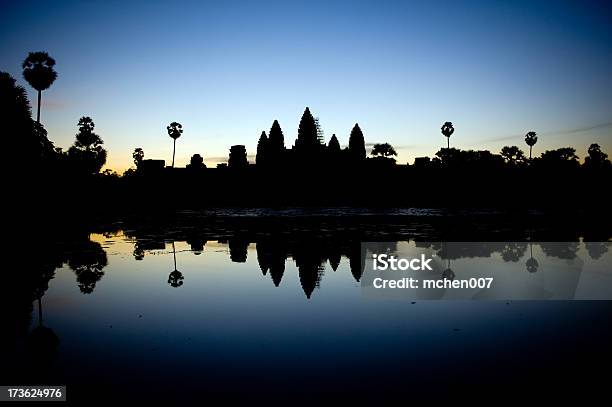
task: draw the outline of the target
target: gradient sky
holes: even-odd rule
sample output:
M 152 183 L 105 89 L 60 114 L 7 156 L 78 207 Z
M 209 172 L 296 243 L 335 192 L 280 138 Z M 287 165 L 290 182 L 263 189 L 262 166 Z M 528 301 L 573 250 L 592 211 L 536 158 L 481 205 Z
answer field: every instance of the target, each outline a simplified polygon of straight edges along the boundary
M 172 142 L 164 128 L 171 120 L 183 123 L 185 133 L 177 142 L 177 165 L 185 165 L 193 153 L 202 154 L 209 165 L 225 159 L 231 144 L 246 144 L 248 153 L 253 155 L 259 134 L 278 118 L 285 135 L 286 146 L 292 146 L 305 105 L 319 118 L 327 141 L 334 132 L 344 145 L 355 122 L 361 124 L 367 143 L 389 142 L 398 148 L 398 162 L 412 162 L 415 156 L 432 155 L 447 143 L 440 133 L 440 125 L 449 119 L 457 127 L 450 146 L 496 150 L 511 143 L 526 148 L 522 136 L 531 129 L 539 133 L 535 153 L 563 146 L 574 146 L 582 158 L 589 144 L 596 141 L 612 156 L 612 7 L 609 2 L 478 1 L 285 1 L 151 2 L 105 1 L 100 3 L 2 0 L 0 16 L 0 70 L 9 72 L 35 96 L 21 75 L 21 63 L 29 51 L 47 50 L 57 61 L 58 80 L 43 95 L 42 121 L 56 145 L 67 149 L 73 141 L 79 116 L 92 116 L 109 152 L 107 167 L 122 170 L 132 165 L 131 153 L 135 147 L 143 147 L 146 158 L 172 159 Z

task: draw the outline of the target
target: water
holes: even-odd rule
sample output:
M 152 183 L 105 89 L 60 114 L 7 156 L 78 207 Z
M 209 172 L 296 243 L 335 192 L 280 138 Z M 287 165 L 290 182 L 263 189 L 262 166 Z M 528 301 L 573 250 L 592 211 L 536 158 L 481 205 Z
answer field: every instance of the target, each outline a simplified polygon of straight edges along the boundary
M 439 394 L 479 386 L 481 392 L 519 384 L 522 390 L 547 383 L 598 383 L 604 379 L 584 367 L 594 356 L 603 363 L 610 360 L 609 342 L 612 307 L 608 301 L 407 301 L 400 299 L 370 299 L 360 288 L 360 241 L 300 237 L 252 240 L 244 234 L 199 237 L 175 228 L 162 233 L 130 230 L 88 234 L 53 245 L 33 261 L 41 270 L 52 270 L 46 290 L 43 279 L 41 300 L 34 299 L 27 318 L 16 329 L 13 357 L 20 383 L 68 384 L 68 399 L 87 400 L 95 393 L 99 398 L 149 398 L 196 399 L 230 394 L 232 398 L 306 400 L 318 397 L 373 400 L 412 391 L 413 396 Z M 524 244 L 504 250 L 504 245 L 484 248 L 482 254 L 457 254 L 453 259 L 458 274 L 462 267 L 487 267 L 512 280 L 512 274 L 535 281 L 550 280 L 556 273 L 563 276 L 563 290 L 579 291 L 582 284 L 611 277 L 612 256 L 608 243 L 591 244 L 581 241 L 557 244 L 552 249 L 544 243 Z M 528 270 L 528 259 L 537 258 L 539 270 Z M 394 244 L 414 247 L 414 240 Z M 566 368 L 581 375 L 566 375 Z

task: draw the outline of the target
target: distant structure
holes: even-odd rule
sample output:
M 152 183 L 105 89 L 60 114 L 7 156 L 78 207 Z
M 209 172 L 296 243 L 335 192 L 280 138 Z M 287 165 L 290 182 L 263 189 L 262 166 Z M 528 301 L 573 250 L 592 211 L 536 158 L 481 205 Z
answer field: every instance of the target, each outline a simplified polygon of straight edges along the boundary
M 192 170 L 201 170 L 206 168 L 206 166 L 204 163 L 203 157 L 199 154 L 195 154 L 191 157 L 190 162 L 186 167 L 187 169 Z
M 143 159 L 138 169 L 141 170 L 145 174 L 150 174 L 160 172 L 164 170 L 165 166 L 165 161 L 156 159 Z
M 425 168 L 429 167 L 431 160 L 429 157 L 416 157 L 414 161 L 414 167 L 417 168 Z
M 248 167 L 249 162 L 248 164 L 246 149 L 245 145 L 233 145 L 230 149 L 228 164 L 228 167 L 234 169 L 244 168 Z

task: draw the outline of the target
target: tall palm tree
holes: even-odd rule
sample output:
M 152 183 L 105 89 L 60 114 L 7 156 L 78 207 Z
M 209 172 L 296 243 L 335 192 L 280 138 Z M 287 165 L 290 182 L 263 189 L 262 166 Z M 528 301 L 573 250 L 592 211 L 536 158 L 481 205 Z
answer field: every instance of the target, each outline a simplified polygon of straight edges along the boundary
M 450 141 L 450 137 L 454 132 L 454 128 L 452 122 L 446 122 L 442 125 L 441 130 L 442 134 L 446 137 L 447 137 L 447 149 L 451 148 L 449 143 Z
M 530 147 L 530 152 L 529 157 L 530 161 L 532 157 L 532 147 L 536 144 L 538 139 L 536 135 L 536 132 L 532 131 L 531 131 L 526 134 L 525 139 L 526 144 Z
M 22 65 L 24 78 L 34 89 L 38 91 L 37 123 L 40 123 L 41 93 L 50 87 L 57 77 L 57 73 L 53 68 L 56 61 L 45 52 L 30 52 Z
M 176 122 L 172 122 L 167 128 L 168 135 L 172 138 L 174 142 L 173 153 L 172 164 L 172 168 L 174 168 L 175 157 L 176 139 L 180 137 L 183 132 L 182 126 L 180 123 Z

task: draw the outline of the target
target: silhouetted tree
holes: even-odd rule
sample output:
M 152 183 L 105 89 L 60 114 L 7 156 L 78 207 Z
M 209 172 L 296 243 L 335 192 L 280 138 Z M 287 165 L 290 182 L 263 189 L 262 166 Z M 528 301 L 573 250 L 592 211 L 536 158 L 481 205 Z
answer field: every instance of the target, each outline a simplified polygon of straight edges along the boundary
M 136 241 L 134 245 L 133 255 L 134 259 L 139 261 L 144 259 L 145 255 L 145 251 L 140 242 Z
M 50 87 L 57 78 L 57 73 L 53 68 L 55 65 L 56 61 L 45 52 L 30 52 L 22 65 L 24 78 L 38 93 L 37 123 L 40 123 L 41 93 Z
M 93 121 L 90 117 L 80 117 L 78 124 L 79 132 L 77 133 L 75 142 L 68 151 L 68 156 L 73 164 L 77 167 L 79 171 L 85 174 L 97 174 L 105 163 L 107 155 L 106 151 L 102 146 L 103 142 L 99 135 L 93 132 L 95 125 Z
M 451 166 L 460 165 L 462 160 L 461 159 L 461 150 L 455 148 L 449 149 L 451 148 L 445 148 L 447 149 L 442 148 L 435 154 L 441 162 L 441 164 L 447 167 Z
M 506 146 L 502 148 L 500 155 L 504 158 L 504 160 L 508 165 L 513 166 L 519 165 L 525 161 L 524 153 L 516 146 Z
M 0 72 L 0 114 L 2 118 L 3 127 L 9 125 L 8 129 L 4 128 L 3 130 L 11 130 L 5 134 L 11 134 L 12 137 L 18 137 L 22 138 L 29 137 L 33 128 L 31 116 L 31 107 L 24 88 L 16 84 L 15 79 L 5 72 Z
M 588 155 L 585 159 L 584 164 L 585 168 L 593 169 L 597 169 L 610 168 L 611 164 L 607 154 L 601 151 L 599 144 L 594 143 L 589 146 L 588 151 Z
M 173 139 L 173 149 L 172 164 L 172 168 L 174 168 L 175 158 L 176 139 L 177 139 L 182 135 L 183 131 L 182 126 L 180 123 L 176 122 L 172 122 L 168 127 L 167 125 L 167 130 L 169 137 Z
M 351 157 L 356 160 L 362 160 L 366 158 L 366 153 L 364 136 L 357 122 L 351 131 L 349 138 L 348 152 Z
M 236 169 L 241 168 L 247 168 L 248 164 L 246 149 L 244 145 L 235 145 L 230 147 L 230 151 L 228 163 L 228 167 Z
M 57 158 L 58 153 L 57 153 L 53 143 L 48 138 L 47 131 L 41 123 L 34 122 L 33 125 L 34 149 L 32 152 L 36 158 L 41 159 L 52 159 Z
M 536 144 L 538 139 L 536 135 L 536 132 L 532 131 L 531 131 L 526 134 L 525 139 L 526 144 L 529 146 L 530 150 L 529 160 L 533 159 L 532 158 L 532 147 Z
M 80 290 L 83 294 L 91 294 L 95 288 L 97 282 L 101 279 L 104 274 L 103 270 L 108 263 L 106 253 L 99 243 L 88 240 L 80 244 L 72 250 L 68 259 L 68 264 L 71 270 L 75 272 L 77 278 L 77 282 Z
M 527 244 L 520 242 L 515 242 L 513 243 L 506 243 L 501 251 L 501 256 L 503 261 L 508 262 L 518 262 L 524 255 L 527 248 Z
M 269 141 L 265 131 L 262 131 L 261 135 L 258 141 L 256 155 L 256 165 L 263 166 L 267 164 L 268 142 Z
M 205 168 L 203 157 L 199 154 L 193 154 L 187 167 L 188 168 L 192 170 L 200 170 Z
M 436 154 L 440 159 L 443 166 L 448 167 L 466 169 L 484 169 L 491 170 L 498 169 L 503 167 L 504 161 L 500 155 L 493 154 L 489 151 L 485 150 L 480 151 L 470 150 L 462 150 L 454 148 L 441 148 Z
M 578 158 L 575 153 L 575 149 L 570 147 L 565 147 L 554 150 L 549 150 L 542 153 L 540 158 L 537 162 L 537 166 L 548 170 L 569 169 L 577 168 L 579 165 Z
M 442 125 L 441 130 L 442 134 L 447 138 L 447 148 L 450 148 L 450 137 L 454 132 L 455 130 L 453 126 L 452 122 L 446 122 Z
M 54 159 L 57 155 L 53 143 L 48 140 L 46 131 L 43 126 L 33 121 L 31 115 L 31 108 L 24 88 L 16 84 L 15 79 L 5 72 L 0 72 L 0 121 L 3 133 L 7 135 L 8 150 L 10 154 L 6 157 L 10 167 L 21 165 L 28 169 L 33 169 L 41 164 L 43 160 Z
M 397 156 L 397 154 L 393 147 L 388 143 L 385 143 L 381 144 L 375 144 L 371 152 L 371 155 L 376 156 L 386 157 Z
M 135 164 L 137 168 L 138 170 L 144 158 L 144 152 L 142 148 L 135 148 L 135 149 L 132 155 Z

